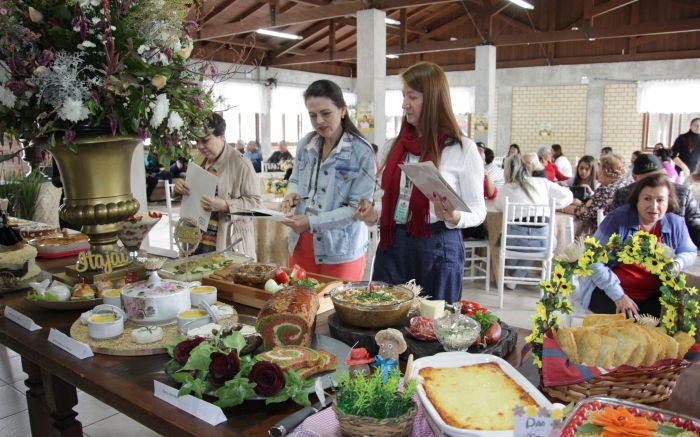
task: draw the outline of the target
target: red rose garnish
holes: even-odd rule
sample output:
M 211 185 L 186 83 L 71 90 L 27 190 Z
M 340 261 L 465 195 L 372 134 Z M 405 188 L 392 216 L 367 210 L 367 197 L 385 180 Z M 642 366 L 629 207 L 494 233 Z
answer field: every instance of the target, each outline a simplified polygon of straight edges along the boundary
M 174 357 L 177 362 L 183 365 L 185 364 L 189 358 L 191 351 L 202 342 L 206 339 L 200 337 L 196 337 L 193 339 L 185 340 L 177 344 L 174 349 L 173 352 Z
M 254 389 L 257 394 L 263 396 L 272 396 L 278 393 L 284 388 L 285 384 L 284 374 L 281 368 L 276 364 L 265 361 L 259 361 L 253 365 L 249 373 L 249 380 L 257 384 Z
M 220 386 L 224 384 L 227 381 L 233 378 L 240 370 L 240 361 L 236 351 L 234 350 L 227 355 L 220 352 L 214 352 L 210 355 L 211 361 L 209 368 L 209 371 L 211 378 L 215 385 Z

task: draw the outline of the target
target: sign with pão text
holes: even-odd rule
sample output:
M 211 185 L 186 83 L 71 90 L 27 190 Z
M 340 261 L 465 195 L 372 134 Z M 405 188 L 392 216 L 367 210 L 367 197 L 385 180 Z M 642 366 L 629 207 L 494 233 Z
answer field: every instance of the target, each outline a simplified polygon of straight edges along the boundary
M 543 407 L 538 408 L 531 406 L 525 407 L 517 405 L 514 409 L 515 418 L 514 437 L 560 437 L 563 424 L 562 418 L 563 418 L 562 410 L 558 409 L 551 410 Z

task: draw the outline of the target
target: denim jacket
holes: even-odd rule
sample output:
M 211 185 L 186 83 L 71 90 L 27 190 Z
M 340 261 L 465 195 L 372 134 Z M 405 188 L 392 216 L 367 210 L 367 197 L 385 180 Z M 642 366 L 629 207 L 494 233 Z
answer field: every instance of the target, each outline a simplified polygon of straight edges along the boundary
M 596 287 L 602 289 L 611 300 L 615 301 L 621 298 L 624 293 L 619 279 L 611 270 L 618 264 L 611 261 L 608 265 L 601 263 L 591 264 L 592 276 L 580 278 L 580 282 L 574 296 L 575 303 L 586 309 L 589 307 L 591 296 Z M 661 221 L 661 241 L 673 249 L 675 254 L 674 261 L 678 262 L 681 271 L 695 262 L 697 255 L 697 249 L 690 238 L 686 225 L 683 218 L 673 213 L 666 213 Z M 605 244 L 613 233 L 618 233 L 623 241 L 637 232 L 640 228 L 637 209 L 631 205 L 627 204 L 616 209 L 606 216 L 594 236 L 601 244 Z
M 368 230 L 364 222 L 352 219 L 360 198 L 372 199 L 376 174 L 376 165 L 372 147 L 367 141 L 348 132 L 343 133 L 337 145 L 331 152 L 327 159 L 319 164 L 320 152 L 324 139 L 314 132 L 301 139 L 297 146 L 297 154 L 287 190 L 288 193 L 297 192 L 301 199 L 293 214 L 309 216 L 310 231 L 313 237 L 315 260 L 316 264 L 337 264 L 352 261 L 361 257 L 366 253 L 368 241 Z M 300 235 L 291 230 L 289 237 L 289 253 L 293 254 Z

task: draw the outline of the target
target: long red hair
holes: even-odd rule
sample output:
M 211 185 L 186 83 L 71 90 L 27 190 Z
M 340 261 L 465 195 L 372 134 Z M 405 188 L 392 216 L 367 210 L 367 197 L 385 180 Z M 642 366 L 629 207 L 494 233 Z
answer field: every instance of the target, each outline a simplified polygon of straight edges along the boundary
M 427 62 L 419 62 L 410 67 L 401 74 L 403 80 L 410 88 L 423 94 L 423 100 L 419 123 L 416 127 L 420 134 L 421 150 L 421 161 L 428 152 L 432 152 L 432 159 L 435 165 L 439 167 L 441 152 L 444 144 L 438 144 L 438 134 L 442 132 L 450 140 L 461 145 L 461 131 L 453 113 L 448 82 L 445 74 L 441 67 L 433 63 Z M 402 120 L 402 130 L 408 122 L 405 115 Z M 395 140 L 389 153 L 394 149 L 396 142 Z

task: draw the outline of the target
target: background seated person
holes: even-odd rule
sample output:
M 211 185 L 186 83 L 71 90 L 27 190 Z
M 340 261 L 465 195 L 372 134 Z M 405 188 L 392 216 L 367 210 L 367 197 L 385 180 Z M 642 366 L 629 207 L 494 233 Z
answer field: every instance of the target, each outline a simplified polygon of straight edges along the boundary
M 288 150 L 287 144 L 284 140 L 279 143 L 279 150 L 275 151 L 268 159 L 267 162 L 271 164 L 280 164 L 284 161 L 293 160 L 294 158 Z
M 681 217 L 671 212 L 677 209 L 677 199 L 674 187 L 665 175 L 659 173 L 642 179 L 636 183 L 629 199 L 629 203 L 613 211 L 604 219 L 594 237 L 602 244 L 606 244 L 613 233 L 618 233 L 623 241 L 641 230 L 654 235 L 673 250 L 675 270 L 677 274 L 695 262 L 697 249 L 689 237 L 685 223 Z M 659 300 L 661 283 L 658 277 L 639 265 L 627 265 L 613 262 L 611 257 L 609 264 L 597 263 L 591 264 L 592 276 L 580 278 L 580 284 L 573 299 L 579 304 L 595 313 L 624 313 L 628 318 L 638 314 L 650 314 L 657 317 L 661 316 L 661 306 Z
M 170 171 L 171 178 L 185 178 L 187 167 L 188 161 L 182 157 L 178 157 L 175 161 L 171 162 Z
M 674 212 L 684 218 L 688 231 L 693 242 L 696 246 L 700 246 L 700 209 L 698 206 L 697 201 L 690 189 L 686 186 L 673 183 L 676 194 L 678 203 L 678 209 Z M 661 163 L 658 158 L 650 154 L 642 154 L 636 159 L 632 173 L 632 177 L 635 182 L 619 189 L 615 194 L 613 202 L 613 209 L 626 204 L 630 192 L 634 190 L 635 185 L 640 179 L 657 174 L 665 174 Z
M 248 144 L 244 156 L 246 159 L 250 160 L 256 173 L 261 173 L 262 154 L 258 145 L 257 141 L 251 140 Z

